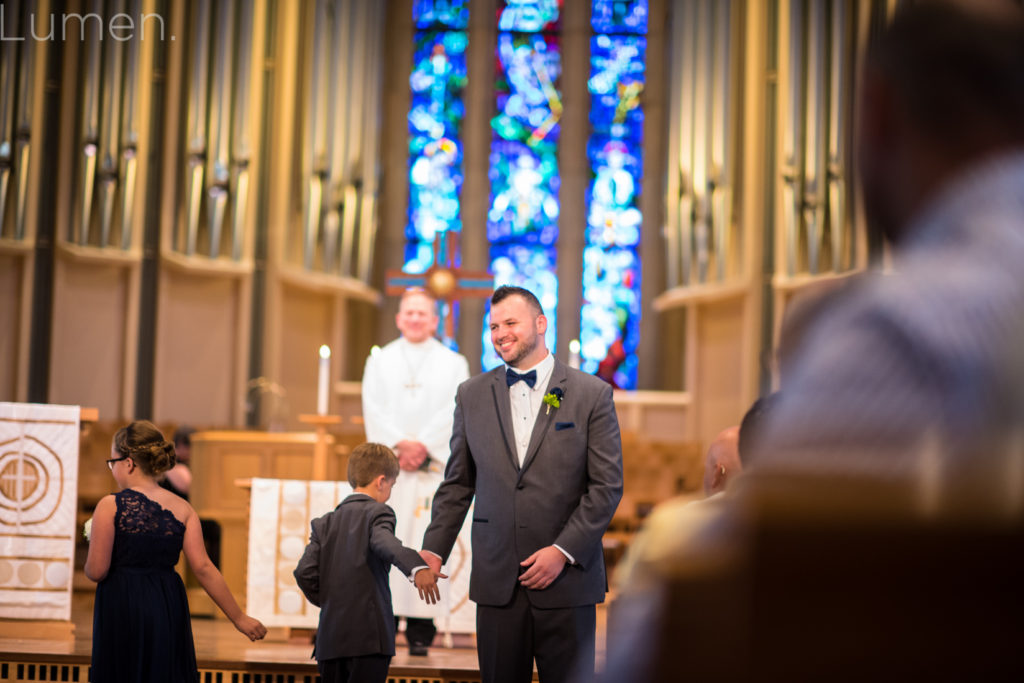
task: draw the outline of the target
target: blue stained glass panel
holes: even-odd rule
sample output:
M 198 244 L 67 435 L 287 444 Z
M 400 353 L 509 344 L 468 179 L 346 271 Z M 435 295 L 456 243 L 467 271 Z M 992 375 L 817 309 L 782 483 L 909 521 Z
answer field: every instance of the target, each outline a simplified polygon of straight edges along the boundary
M 644 85 L 646 45 L 646 39 L 642 37 L 597 35 L 591 39 L 591 75 L 588 81 L 588 89 L 591 94 L 590 120 L 593 133 L 625 141 L 639 143 L 642 138 L 643 116 L 640 100 Z
M 498 113 L 492 121 L 492 138 L 519 142 L 540 155 L 552 154 L 556 151 L 560 128 L 559 124 L 562 111 L 561 94 L 556 86 L 561 73 L 561 57 L 557 37 L 548 35 L 500 33 L 498 37 L 497 54 L 497 72 L 495 88 Z
M 466 33 L 459 31 L 421 31 L 416 34 L 413 71 L 410 76 L 411 104 L 409 115 L 409 215 L 406 230 L 407 241 L 404 268 L 408 272 L 423 272 L 433 264 L 432 246 L 436 233 L 461 230 L 460 194 L 463 181 L 462 160 L 463 153 L 461 129 L 465 114 L 462 93 L 466 83 Z
M 638 358 L 636 354 L 641 314 L 640 279 L 641 273 L 639 257 L 635 248 L 610 248 L 598 246 L 588 246 L 584 249 L 583 268 L 583 306 L 581 310 L 581 370 L 600 376 L 619 388 L 636 388 Z
M 488 233 L 491 241 L 511 238 L 552 244 L 557 236 L 558 196 L 559 183 L 557 148 L 560 131 L 561 95 L 557 88 L 561 65 L 557 41 L 551 36 L 503 33 L 498 36 L 498 73 L 496 83 L 497 114 L 492 120 L 492 139 L 490 161 L 491 199 L 488 214 Z
M 497 139 L 493 141 L 490 162 L 490 175 L 492 192 L 487 224 L 489 241 L 514 240 L 535 244 L 553 245 L 557 238 L 557 220 L 559 213 L 558 195 L 559 181 L 556 150 L 539 154 L 517 141 Z
M 561 72 L 561 55 L 557 36 L 549 33 L 503 32 L 498 35 L 495 87 L 497 111 L 492 123 L 489 175 L 491 190 L 487 221 L 488 238 L 491 244 L 491 271 L 495 278 L 495 285 L 514 284 L 530 289 L 540 299 L 549 323 L 546 341 L 549 349 L 555 349 L 557 300 L 556 251 L 558 232 L 560 178 L 557 158 L 562 106 L 558 83 Z M 513 26 L 519 30 L 548 30 L 557 24 L 559 2 L 508 2 L 499 13 L 499 25 Z M 488 313 L 484 320 L 482 365 L 487 370 L 501 363 L 490 342 Z
M 558 281 L 555 274 L 556 252 L 553 247 L 530 246 L 516 243 L 491 245 L 490 253 L 491 261 L 490 270 L 494 277 L 495 288 L 502 285 L 513 285 L 523 287 L 534 293 L 540 302 L 548 322 L 548 329 L 545 335 L 545 341 L 548 349 L 554 349 L 558 295 Z M 490 338 L 489 311 L 485 314 L 482 337 L 483 351 L 481 361 L 484 370 L 488 370 L 504 363 L 494 351 Z
M 413 18 L 415 26 L 420 29 L 433 28 L 464 29 L 468 28 L 468 19 L 469 13 L 468 4 L 469 0 L 413 0 Z
M 588 209 L 586 239 L 587 243 L 606 247 L 625 246 L 636 247 L 639 243 L 642 216 L 637 206 L 640 178 L 640 159 L 623 140 L 594 134 L 588 146 L 588 155 L 593 171 L 593 177 L 588 192 Z
M 540 32 L 555 33 L 560 30 L 560 8 L 563 0 L 504 0 L 499 3 L 497 23 L 499 31 L 511 31 L 535 33 Z
M 647 30 L 648 6 L 647 0 L 594 0 L 592 4 L 591 24 L 594 31 L 600 33 L 625 33 L 646 34 Z
M 591 39 L 591 75 L 587 85 L 591 95 L 590 123 L 591 129 L 587 152 L 592 174 L 587 191 L 587 225 L 583 264 L 583 306 L 581 312 L 581 369 L 599 376 L 618 388 L 636 389 L 638 359 L 636 353 L 641 312 L 641 270 L 638 249 L 642 232 L 642 216 L 638 204 L 641 187 L 643 115 L 640 99 L 644 85 L 646 39 L 640 36 L 598 34 Z M 608 7 L 609 3 L 594 2 L 595 22 L 600 5 Z

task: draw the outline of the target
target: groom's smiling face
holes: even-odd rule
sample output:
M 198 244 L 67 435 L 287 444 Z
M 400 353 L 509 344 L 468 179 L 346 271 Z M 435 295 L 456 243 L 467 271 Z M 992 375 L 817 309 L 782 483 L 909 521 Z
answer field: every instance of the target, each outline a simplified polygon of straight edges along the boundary
M 542 342 L 547 325 L 546 318 L 543 314 L 538 315 L 521 296 L 512 295 L 491 306 L 490 323 L 491 340 L 495 350 L 505 363 L 514 368 L 527 368 L 535 365 L 547 355 L 546 347 Z

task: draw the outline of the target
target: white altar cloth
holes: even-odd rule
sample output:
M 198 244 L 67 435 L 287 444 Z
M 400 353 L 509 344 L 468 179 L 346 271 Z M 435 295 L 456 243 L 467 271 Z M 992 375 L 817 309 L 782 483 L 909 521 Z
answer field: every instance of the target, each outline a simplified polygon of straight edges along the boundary
M 75 551 L 80 407 L 0 402 L 0 618 L 69 621 L 71 616 L 72 581 Z

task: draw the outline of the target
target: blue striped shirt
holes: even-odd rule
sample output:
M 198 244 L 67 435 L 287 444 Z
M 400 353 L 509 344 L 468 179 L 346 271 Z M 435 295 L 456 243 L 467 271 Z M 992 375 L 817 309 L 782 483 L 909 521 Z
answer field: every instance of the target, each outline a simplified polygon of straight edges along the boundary
M 835 302 L 808 331 L 800 345 L 791 377 L 785 378 L 781 397 L 767 423 L 754 467 L 816 470 L 837 473 L 865 473 L 898 476 L 919 472 L 922 450 L 939 451 L 943 462 L 954 464 L 981 457 L 1021 419 L 1021 390 L 1024 367 L 1024 154 L 1013 154 L 984 163 L 955 179 L 919 214 L 905 242 L 895 254 L 892 274 L 869 274 Z

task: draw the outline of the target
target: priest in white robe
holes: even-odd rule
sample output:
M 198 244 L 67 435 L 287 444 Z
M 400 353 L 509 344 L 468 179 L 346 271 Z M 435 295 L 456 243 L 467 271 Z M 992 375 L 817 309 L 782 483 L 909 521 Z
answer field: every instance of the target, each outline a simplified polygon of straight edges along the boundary
M 429 522 L 432 498 L 442 480 L 449 453 L 456 389 L 470 375 L 465 357 L 447 348 L 433 336 L 439 322 L 436 301 L 423 289 L 411 289 L 403 294 L 396 319 L 400 337 L 370 355 L 366 362 L 362 385 L 363 414 L 367 440 L 390 446 L 398 456 L 401 472 L 388 503 L 396 512 L 396 536 L 406 545 L 417 548 Z M 446 582 L 441 582 L 442 600 L 436 605 L 428 605 L 420 599 L 413 585 L 400 572 L 392 571 L 391 586 L 395 616 L 406 618 L 406 634 L 411 654 L 424 656 L 437 631 L 433 619 L 443 616 L 448 600 Z

